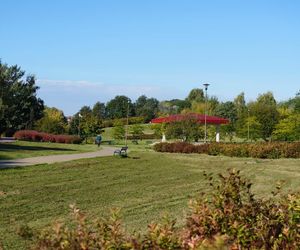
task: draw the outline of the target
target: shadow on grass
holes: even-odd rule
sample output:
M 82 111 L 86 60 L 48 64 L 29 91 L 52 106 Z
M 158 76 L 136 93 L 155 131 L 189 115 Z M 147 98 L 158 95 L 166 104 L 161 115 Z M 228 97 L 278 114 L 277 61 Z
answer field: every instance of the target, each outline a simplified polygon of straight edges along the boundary
M 4 161 L 6 160 L 1 160 L 0 164 L 0 171 L 2 171 L 10 169 L 23 169 L 23 168 L 27 166 L 25 165 L 26 166 L 21 166 L 17 165 L 21 163 L 19 162 L 17 162 L 12 160 Z M 1 159 L 1 156 L 0 158 Z
M 5 152 L 13 152 L 17 153 L 23 151 L 57 151 L 66 152 L 77 151 L 73 149 L 62 148 L 54 147 L 48 147 L 32 146 L 28 146 L 18 145 L 6 143 L 0 143 L 0 151 Z M 0 155 L 0 160 L 6 160 L 11 159 L 10 157 Z

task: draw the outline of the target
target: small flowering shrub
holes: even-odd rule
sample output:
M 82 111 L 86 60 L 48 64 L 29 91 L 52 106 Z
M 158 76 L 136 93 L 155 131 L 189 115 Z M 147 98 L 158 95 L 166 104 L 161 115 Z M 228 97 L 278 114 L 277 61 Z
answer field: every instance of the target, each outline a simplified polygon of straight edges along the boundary
M 265 158 L 273 159 L 284 158 L 300 158 L 300 142 L 284 142 L 262 143 L 241 144 L 227 143 L 216 143 L 196 145 L 191 144 L 184 142 L 177 142 L 173 143 L 159 143 L 154 146 L 154 150 L 159 152 L 182 153 L 200 153 L 212 155 L 223 155 L 233 157 L 242 157 Z
M 148 249 L 165 250 L 222 249 L 286 249 L 295 250 L 300 248 L 300 194 L 291 194 L 274 199 L 279 192 L 274 192 L 272 198 L 266 200 L 256 199 L 251 190 L 252 183 L 240 176 L 239 171 L 229 170 L 226 175 L 220 175 L 217 182 L 209 175 L 205 174 L 212 188 L 211 192 L 200 194 L 198 198 L 190 202 L 190 209 L 184 228 L 176 227 L 176 221 L 169 218 L 163 218 L 160 223 L 149 224 L 147 232 L 140 234 L 128 234 L 123 228 L 117 210 L 113 211 L 109 219 L 102 219 L 92 222 L 78 209 L 72 204 L 71 209 L 74 223 L 68 225 L 61 223 L 56 223 L 51 229 L 46 229 L 34 236 L 33 249 L 46 250 L 46 249 L 59 250 L 67 249 L 71 250 L 102 249 L 144 250 Z
M 14 135 L 15 138 L 19 140 L 33 141 L 38 142 L 52 142 L 61 143 L 74 144 L 78 144 L 82 141 L 80 137 L 71 135 L 57 135 L 40 132 L 32 130 L 19 130 L 21 131 L 17 131 Z

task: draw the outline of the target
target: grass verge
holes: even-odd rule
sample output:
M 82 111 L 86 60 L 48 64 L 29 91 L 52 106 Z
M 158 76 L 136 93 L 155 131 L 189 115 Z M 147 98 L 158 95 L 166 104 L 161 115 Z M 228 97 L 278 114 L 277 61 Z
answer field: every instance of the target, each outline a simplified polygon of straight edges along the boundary
M 130 151 L 129 158 L 107 157 L 81 160 L 56 164 L 35 166 L 22 168 L 0 170 L 0 237 L 5 249 L 23 249 L 30 244 L 16 234 L 17 228 L 27 225 L 35 230 L 43 228 L 55 220 L 68 220 L 68 205 L 76 203 L 78 207 L 87 212 L 90 217 L 95 218 L 107 214 L 110 208 L 117 207 L 122 209 L 122 214 L 126 227 L 130 230 L 145 230 L 147 224 L 152 221 L 157 221 L 162 214 L 167 213 L 176 218 L 181 224 L 188 207 L 188 201 L 199 193 L 209 188 L 203 177 L 203 171 L 216 174 L 223 172 L 228 168 L 242 169 L 242 175 L 251 179 L 254 184 L 254 192 L 263 197 L 269 194 L 279 180 L 285 180 L 284 191 L 300 189 L 299 159 L 259 160 L 248 158 L 234 158 L 217 156 L 197 155 L 167 154 L 152 152 Z
M 60 154 L 70 154 L 88 152 L 94 151 L 98 150 L 97 146 L 93 144 L 88 145 L 88 144 L 84 145 L 70 144 L 50 143 L 46 142 L 35 142 L 17 141 L 13 143 L 0 143 L 0 160 L 17 159 L 32 157 L 38 156 L 42 156 Z

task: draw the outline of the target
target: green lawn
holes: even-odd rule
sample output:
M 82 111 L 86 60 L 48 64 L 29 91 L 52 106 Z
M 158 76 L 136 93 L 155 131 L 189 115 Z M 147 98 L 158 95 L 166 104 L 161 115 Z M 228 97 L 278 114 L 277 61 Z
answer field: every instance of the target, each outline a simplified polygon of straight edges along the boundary
M 145 230 L 148 222 L 157 221 L 162 214 L 167 213 L 176 218 L 179 224 L 183 223 L 184 215 L 187 211 L 188 200 L 194 197 L 200 192 L 208 189 L 207 183 L 202 176 L 204 170 L 216 174 L 222 172 L 231 167 L 241 169 L 243 175 L 251 179 L 254 183 L 254 191 L 260 196 L 267 196 L 273 188 L 278 180 L 286 180 L 284 191 L 300 189 L 300 159 L 261 160 L 246 158 L 235 158 L 201 155 L 164 154 L 154 152 L 130 151 L 129 158 L 109 157 L 99 158 L 48 165 L 43 165 L 21 168 L 0 170 L 0 240 L 4 243 L 5 249 L 24 249 L 27 243 L 16 234 L 16 229 L 23 224 L 38 230 L 44 227 L 54 220 L 67 220 L 69 204 L 75 203 L 92 218 L 107 214 L 110 208 L 121 207 L 125 225 L 129 230 L 138 229 Z
M 36 142 L 17 141 L 13 143 L 0 143 L 0 160 L 13 159 L 25 158 L 37 156 L 41 156 L 59 154 L 70 154 L 77 153 L 95 151 L 99 149 L 93 144 L 87 145 L 65 144 L 56 143 Z

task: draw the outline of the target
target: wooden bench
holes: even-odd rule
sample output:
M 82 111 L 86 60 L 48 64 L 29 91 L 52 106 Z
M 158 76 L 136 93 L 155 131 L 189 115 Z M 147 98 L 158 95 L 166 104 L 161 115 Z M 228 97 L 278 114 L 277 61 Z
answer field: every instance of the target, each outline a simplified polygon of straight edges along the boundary
M 117 149 L 114 151 L 114 155 L 118 155 L 123 157 L 127 157 L 127 151 L 128 147 L 126 146 L 124 147 L 120 148 L 122 149 Z

